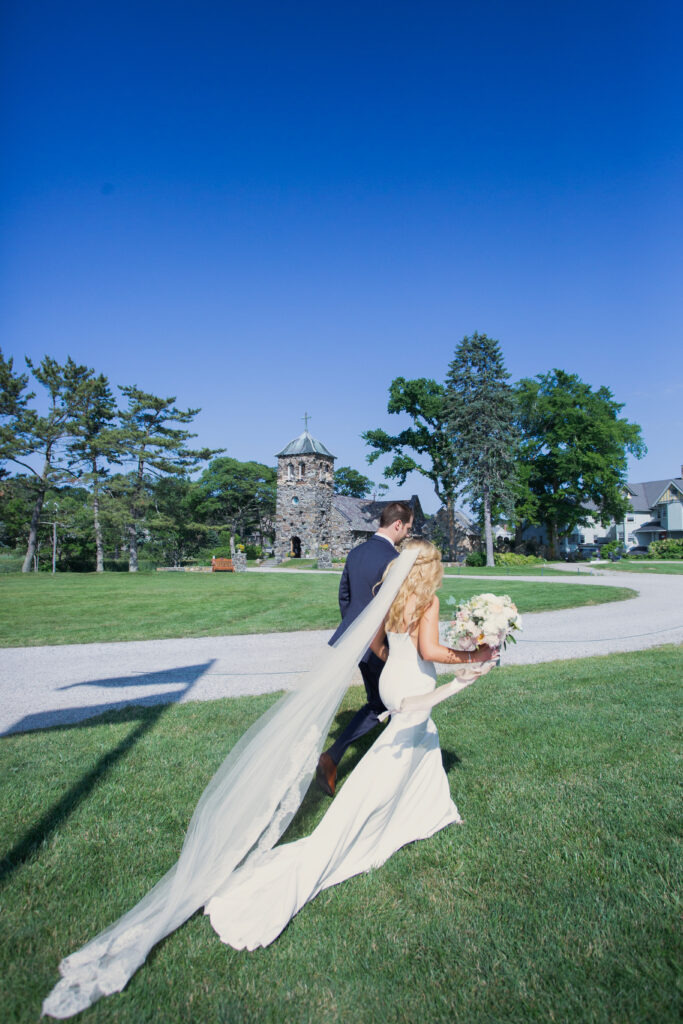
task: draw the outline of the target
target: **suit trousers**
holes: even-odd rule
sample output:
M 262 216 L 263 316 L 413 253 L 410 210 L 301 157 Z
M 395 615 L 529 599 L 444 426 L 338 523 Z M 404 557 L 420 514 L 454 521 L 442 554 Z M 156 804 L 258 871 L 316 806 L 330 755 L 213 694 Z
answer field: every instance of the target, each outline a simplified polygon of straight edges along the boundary
M 359 666 L 366 690 L 367 702 L 354 716 L 351 721 L 327 752 L 334 762 L 338 765 L 348 746 L 376 726 L 381 713 L 387 710 L 381 699 L 379 692 L 379 678 L 385 663 L 371 651 L 366 661 L 361 662 Z

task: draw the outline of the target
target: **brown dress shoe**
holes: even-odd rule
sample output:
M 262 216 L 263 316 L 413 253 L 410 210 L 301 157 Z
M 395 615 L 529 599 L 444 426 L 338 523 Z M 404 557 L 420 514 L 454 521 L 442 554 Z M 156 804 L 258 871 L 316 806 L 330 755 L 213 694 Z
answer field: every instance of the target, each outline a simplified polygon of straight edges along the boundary
M 316 771 L 316 780 L 318 785 L 325 794 L 331 797 L 335 795 L 337 768 L 336 764 L 328 753 L 323 752 L 320 756 Z

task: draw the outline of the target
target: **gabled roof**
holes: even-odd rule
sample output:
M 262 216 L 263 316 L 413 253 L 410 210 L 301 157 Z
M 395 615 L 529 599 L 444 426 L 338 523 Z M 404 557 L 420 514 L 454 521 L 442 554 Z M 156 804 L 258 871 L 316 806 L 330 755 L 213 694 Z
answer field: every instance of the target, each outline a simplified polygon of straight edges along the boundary
M 632 511 L 647 513 L 656 505 L 659 499 L 669 486 L 673 484 L 683 494 L 683 479 L 679 477 L 665 480 L 651 481 L 639 483 L 628 483 L 627 487 L 631 496 Z
M 378 500 L 351 497 L 346 495 L 334 494 L 332 500 L 333 506 L 347 522 L 349 527 L 352 531 L 374 533 L 379 527 L 379 521 L 383 508 L 394 500 L 406 500 L 404 499 Z M 416 517 L 423 517 L 421 505 L 417 496 L 413 495 L 408 503 L 413 507 Z
M 320 454 L 328 457 L 335 458 L 329 450 L 318 440 L 311 435 L 308 430 L 304 430 L 299 436 L 288 443 L 283 450 L 278 453 L 276 457 L 293 456 L 304 454 Z

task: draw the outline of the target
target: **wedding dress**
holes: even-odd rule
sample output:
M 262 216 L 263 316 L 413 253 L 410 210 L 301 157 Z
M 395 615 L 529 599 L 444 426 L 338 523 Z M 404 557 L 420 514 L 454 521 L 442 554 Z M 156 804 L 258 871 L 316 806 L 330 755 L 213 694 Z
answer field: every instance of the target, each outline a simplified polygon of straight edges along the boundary
M 450 795 L 448 781 L 443 768 L 437 730 L 428 711 L 393 714 L 388 725 L 345 782 L 312 835 L 258 854 L 232 873 L 204 908 L 221 939 L 234 948 L 251 950 L 271 943 L 300 909 L 324 889 L 383 864 L 396 850 L 408 843 L 431 836 L 449 824 L 462 821 Z M 389 656 L 380 678 L 380 693 L 386 708 L 397 709 L 403 698 L 431 693 L 437 684 L 434 664 L 421 659 L 408 633 L 389 633 Z
M 313 669 L 298 679 L 291 690 L 254 723 L 230 751 L 198 801 L 177 862 L 133 908 L 58 965 L 61 977 L 43 1003 L 43 1013 L 61 1019 L 75 1015 L 102 997 L 122 990 L 153 947 L 202 907 L 206 907 L 218 893 L 229 890 L 232 874 L 261 862 L 283 834 L 295 814 L 312 779 L 322 746 L 353 672 L 378 629 L 417 558 L 417 550 L 406 549 L 391 564 L 379 592 L 331 648 L 324 645 Z M 384 745 L 392 735 L 396 744 L 377 760 L 383 766 L 374 791 L 377 815 L 374 819 L 365 788 L 374 782 L 363 768 L 359 777 L 366 780 L 356 798 L 368 817 L 368 825 L 357 829 L 359 836 L 357 863 L 361 864 L 361 847 L 373 847 L 373 829 L 377 831 L 377 847 L 362 863 L 380 863 L 395 848 L 430 831 L 408 828 L 408 807 L 414 787 L 422 777 L 421 764 L 431 750 L 438 757 L 436 733 L 424 714 L 420 717 L 398 716 L 379 740 Z M 406 676 L 407 686 L 434 686 L 434 680 L 411 652 L 404 652 L 394 663 L 385 686 L 395 671 Z M 346 804 L 350 821 L 355 772 L 336 799 L 331 821 L 343 818 Z M 446 799 L 447 789 L 439 763 L 441 791 L 445 800 L 444 825 L 455 812 Z M 401 810 L 395 826 L 379 827 L 391 814 L 394 803 Z M 436 813 L 429 829 L 441 827 Z M 397 698 L 386 691 L 391 705 Z M 348 854 L 351 866 L 356 855 Z M 413 761 L 417 769 L 411 780 Z

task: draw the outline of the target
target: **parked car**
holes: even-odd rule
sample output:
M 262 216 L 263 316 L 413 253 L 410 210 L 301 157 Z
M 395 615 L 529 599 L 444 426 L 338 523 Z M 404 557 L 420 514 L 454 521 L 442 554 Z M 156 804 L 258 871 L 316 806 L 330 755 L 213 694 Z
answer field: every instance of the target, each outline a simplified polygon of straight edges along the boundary
M 645 546 L 636 545 L 628 549 L 627 553 L 627 557 L 635 556 L 648 555 L 648 548 Z

